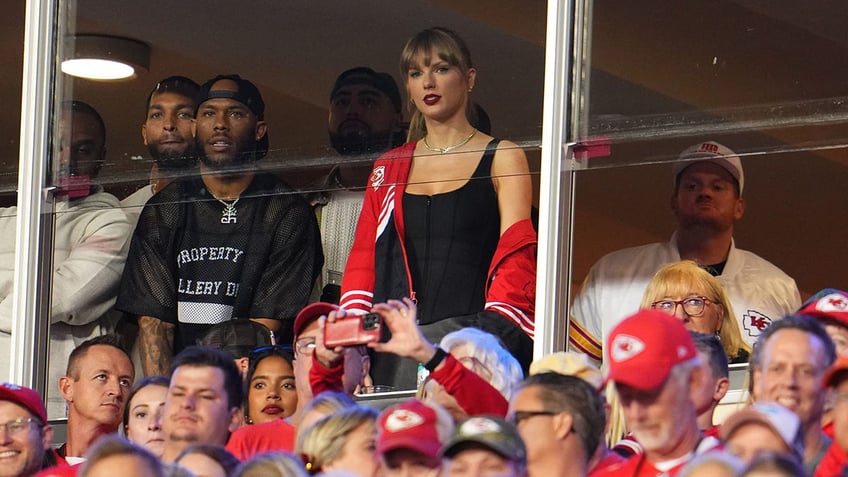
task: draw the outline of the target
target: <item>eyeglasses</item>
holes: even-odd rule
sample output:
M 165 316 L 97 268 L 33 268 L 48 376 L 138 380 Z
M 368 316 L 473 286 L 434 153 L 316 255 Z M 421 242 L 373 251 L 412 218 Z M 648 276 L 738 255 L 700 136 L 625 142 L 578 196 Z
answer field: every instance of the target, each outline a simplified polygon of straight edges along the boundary
M 253 349 L 248 356 L 248 360 L 251 362 L 262 359 L 268 355 L 284 353 L 290 355 L 294 352 L 292 346 L 282 345 L 271 345 L 269 346 L 265 346 Z
M 311 356 L 313 351 L 316 346 L 316 339 L 313 337 L 305 337 L 297 340 L 295 344 L 296 354 L 301 355 Z
M 4 429 L 9 435 L 14 435 L 19 434 L 23 432 L 28 429 L 30 424 L 34 422 L 40 426 L 41 422 L 36 418 L 22 418 L 0 424 L 0 429 Z
M 541 410 L 539 411 L 516 411 L 509 417 L 509 421 L 517 427 L 522 421 L 537 416 L 553 416 L 559 414 L 558 412 L 545 410 Z
M 716 303 L 715 301 L 703 296 L 696 296 L 677 301 L 673 300 L 662 300 L 651 303 L 651 308 L 663 311 L 673 315 L 678 305 L 682 305 L 684 312 L 690 316 L 700 316 L 704 311 L 706 303 Z

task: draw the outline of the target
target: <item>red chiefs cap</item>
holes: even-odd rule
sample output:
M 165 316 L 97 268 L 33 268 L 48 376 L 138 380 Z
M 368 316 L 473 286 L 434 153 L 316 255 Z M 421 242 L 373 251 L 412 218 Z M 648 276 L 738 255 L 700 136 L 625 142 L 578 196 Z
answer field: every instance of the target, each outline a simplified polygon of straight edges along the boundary
M 676 365 L 694 358 L 697 354 L 693 340 L 684 325 L 678 318 L 661 311 L 646 309 L 628 317 L 621 322 L 612 330 L 606 347 L 607 359 L 609 366 L 608 380 L 642 390 L 649 391 L 658 388 L 667 378 L 672 368 Z
M 29 388 L 5 382 L 0 385 L 0 401 L 10 401 L 25 408 L 41 420 L 42 425 L 47 423 L 47 413 L 41 397 L 37 392 Z
M 820 291 L 806 301 L 796 313 L 800 314 L 812 316 L 818 319 L 830 319 L 835 321 L 843 326 L 848 327 L 848 293 L 835 289 L 829 288 Z
M 332 311 L 341 309 L 336 305 L 324 302 L 317 302 L 306 306 L 296 316 L 293 329 L 294 334 L 294 338 L 296 341 L 298 337 L 309 324 L 324 315 L 328 315 Z
M 438 458 L 442 445 L 438 433 L 438 416 L 433 408 L 416 399 L 410 399 L 404 403 L 388 408 L 381 413 L 378 423 L 377 452 L 383 454 L 389 451 L 402 448 L 413 450 L 432 458 Z
M 840 356 L 826 373 L 823 378 L 823 386 L 827 388 L 831 387 L 835 387 L 848 377 L 848 357 L 844 356 Z

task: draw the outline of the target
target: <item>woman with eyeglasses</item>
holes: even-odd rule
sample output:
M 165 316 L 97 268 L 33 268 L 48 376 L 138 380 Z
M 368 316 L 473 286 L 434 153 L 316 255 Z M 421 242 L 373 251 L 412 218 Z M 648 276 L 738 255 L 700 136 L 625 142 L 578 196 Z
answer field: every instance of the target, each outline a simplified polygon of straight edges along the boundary
M 293 356 L 290 347 L 276 346 L 266 346 L 252 351 L 248 357 L 249 361 L 248 370 L 245 382 L 246 389 L 245 410 L 245 424 L 253 424 L 267 422 L 288 417 L 293 414 L 297 406 L 297 397 L 293 365 Z
M 718 280 L 692 260 L 684 260 L 666 265 L 657 272 L 647 287 L 641 304 L 641 308 L 651 308 L 663 311 L 678 317 L 689 330 L 718 336 L 731 363 L 742 363 L 747 362 L 751 351 L 750 347 L 742 338 L 739 324 L 729 299 Z

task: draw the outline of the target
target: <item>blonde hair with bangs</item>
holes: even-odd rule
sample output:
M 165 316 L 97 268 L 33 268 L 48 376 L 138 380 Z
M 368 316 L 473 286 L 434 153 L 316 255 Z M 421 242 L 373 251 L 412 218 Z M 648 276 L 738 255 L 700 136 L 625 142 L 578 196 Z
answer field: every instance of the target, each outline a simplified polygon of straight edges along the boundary
M 470 51 L 464 41 L 455 31 L 442 27 L 433 27 L 421 31 L 408 40 L 402 51 L 400 59 L 400 73 L 403 78 L 408 78 L 409 71 L 416 68 L 419 56 L 423 55 L 423 63 L 428 66 L 434 61 L 434 57 L 446 62 L 452 66 L 459 68 L 465 78 L 473 66 Z M 419 140 L 426 135 L 426 127 L 423 116 L 409 99 L 410 121 L 407 138 L 408 142 Z M 466 105 L 466 116 L 470 117 L 471 106 L 470 101 Z M 409 93 L 407 86 L 407 97 Z
M 701 294 L 720 307 L 720 327 L 717 333 L 727 356 L 731 359 L 738 357 L 740 349 L 750 353 L 752 349 L 742 338 L 738 320 L 733 310 L 730 300 L 719 281 L 695 262 L 690 260 L 683 260 L 663 266 L 654 276 L 644 292 L 641 308 L 646 309 L 650 308 L 654 302 L 669 296 L 685 296 L 696 290 Z

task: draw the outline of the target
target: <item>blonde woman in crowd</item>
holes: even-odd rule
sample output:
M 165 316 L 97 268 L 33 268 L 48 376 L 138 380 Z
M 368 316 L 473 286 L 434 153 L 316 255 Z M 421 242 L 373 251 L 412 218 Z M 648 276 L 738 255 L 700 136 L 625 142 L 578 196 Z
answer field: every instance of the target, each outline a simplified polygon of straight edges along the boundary
M 679 318 L 689 330 L 701 333 L 717 335 L 721 341 L 730 363 L 743 363 L 747 362 L 751 352 L 750 346 L 742 339 L 740 327 L 729 299 L 718 280 L 693 261 L 685 260 L 666 265 L 657 272 L 647 287 L 640 308 L 651 308 L 666 312 Z
M 376 446 L 376 422 L 378 414 L 376 410 L 362 406 L 354 406 L 329 415 L 315 422 L 299 435 L 296 444 L 296 454 L 302 458 L 308 471 L 313 474 L 320 472 L 341 470 L 351 472 L 361 477 L 375 477 L 378 469 L 378 462 L 374 454 Z

